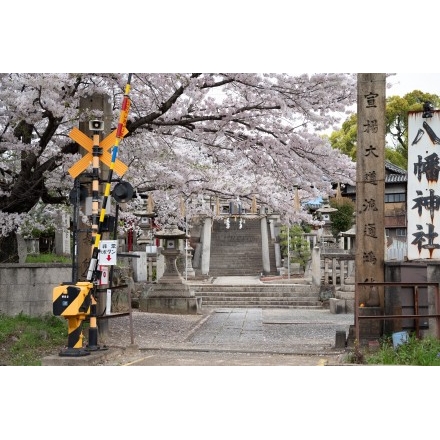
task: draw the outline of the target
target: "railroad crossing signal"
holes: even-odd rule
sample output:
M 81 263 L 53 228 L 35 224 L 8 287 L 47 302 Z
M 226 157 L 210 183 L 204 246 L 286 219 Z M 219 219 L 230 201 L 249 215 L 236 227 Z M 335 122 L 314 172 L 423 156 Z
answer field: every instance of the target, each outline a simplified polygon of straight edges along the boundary
M 88 151 L 82 158 L 71 167 L 68 171 L 72 178 L 76 178 L 80 174 L 92 163 L 93 158 L 92 154 L 93 144 L 93 140 L 85 134 L 75 127 L 69 132 L 69 137 Z M 102 154 L 98 157 L 104 164 L 110 167 L 112 157 L 108 150 L 115 144 L 117 130 L 115 130 L 98 144 L 102 149 Z M 116 159 L 114 166 L 114 170 L 122 177 L 128 169 L 127 165 L 118 159 Z M 124 136 L 129 132 L 125 127 L 122 136 Z

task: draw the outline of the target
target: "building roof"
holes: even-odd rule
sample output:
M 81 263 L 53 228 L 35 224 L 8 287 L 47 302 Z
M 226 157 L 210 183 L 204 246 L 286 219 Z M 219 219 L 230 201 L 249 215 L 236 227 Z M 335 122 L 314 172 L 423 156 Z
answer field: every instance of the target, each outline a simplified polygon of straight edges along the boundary
M 388 161 L 385 161 L 385 169 L 398 174 L 407 175 L 407 171 Z
M 406 183 L 408 179 L 407 171 L 395 165 L 388 161 L 385 161 L 385 184 L 390 183 Z M 344 194 L 356 194 L 355 186 L 351 185 L 345 185 Z
M 407 182 L 407 171 L 395 165 L 388 161 L 385 161 L 385 183 L 400 183 Z
M 385 176 L 385 183 L 396 183 L 407 182 L 407 174 L 403 175 L 399 174 L 390 174 Z

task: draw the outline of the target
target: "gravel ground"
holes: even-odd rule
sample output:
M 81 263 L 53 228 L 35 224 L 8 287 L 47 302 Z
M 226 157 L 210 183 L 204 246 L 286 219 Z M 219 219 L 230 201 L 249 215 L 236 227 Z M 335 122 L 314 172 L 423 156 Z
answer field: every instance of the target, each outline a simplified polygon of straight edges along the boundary
M 117 317 L 109 319 L 108 330 L 108 335 L 101 337 L 101 342 L 107 346 L 123 348 L 129 346 L 133 343 L 141 348 L 150 346 L 157 347 L 179 344 L 184 342 L 199 323 L 206 319 L 207 314 L 191 315 L 179 315 L 139 312 L 133 309 L 132 316 L 132 330 L 131 332 L 130 316 Z

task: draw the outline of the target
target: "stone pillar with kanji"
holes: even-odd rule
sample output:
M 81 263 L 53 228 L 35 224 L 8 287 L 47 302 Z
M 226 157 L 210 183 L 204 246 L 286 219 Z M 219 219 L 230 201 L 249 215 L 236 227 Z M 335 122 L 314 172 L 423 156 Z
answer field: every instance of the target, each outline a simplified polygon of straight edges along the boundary
M 355 314 L 373 316 L 383 314 L 384 300 L 383 286 L 369 285 L 363 285 L 358 283 L 384 283 L 384 275 L 385 243 L 384 224 L 385 152 L 386 121 L 385 116 L 386 90 L 386 73 L 358 73 L 358 80 L 357 117 L 358 117 L 357 144 L 356 205 L 356 263 L 355 282 L 356 286 L 355 301 Z M 365 319 L 359 321 L 359 340 L 375 339 L 381 336 L 381 320 L 375 319 Z

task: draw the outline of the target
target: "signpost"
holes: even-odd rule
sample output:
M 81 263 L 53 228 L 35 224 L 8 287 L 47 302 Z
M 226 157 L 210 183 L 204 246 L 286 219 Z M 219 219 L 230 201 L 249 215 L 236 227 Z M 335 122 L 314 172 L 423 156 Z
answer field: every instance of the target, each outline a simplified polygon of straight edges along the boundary
M 100 247 L 98 263 L 99 265 L 108 266 L 117 264 L 117 252 L 118 240 L 101 240 Z

